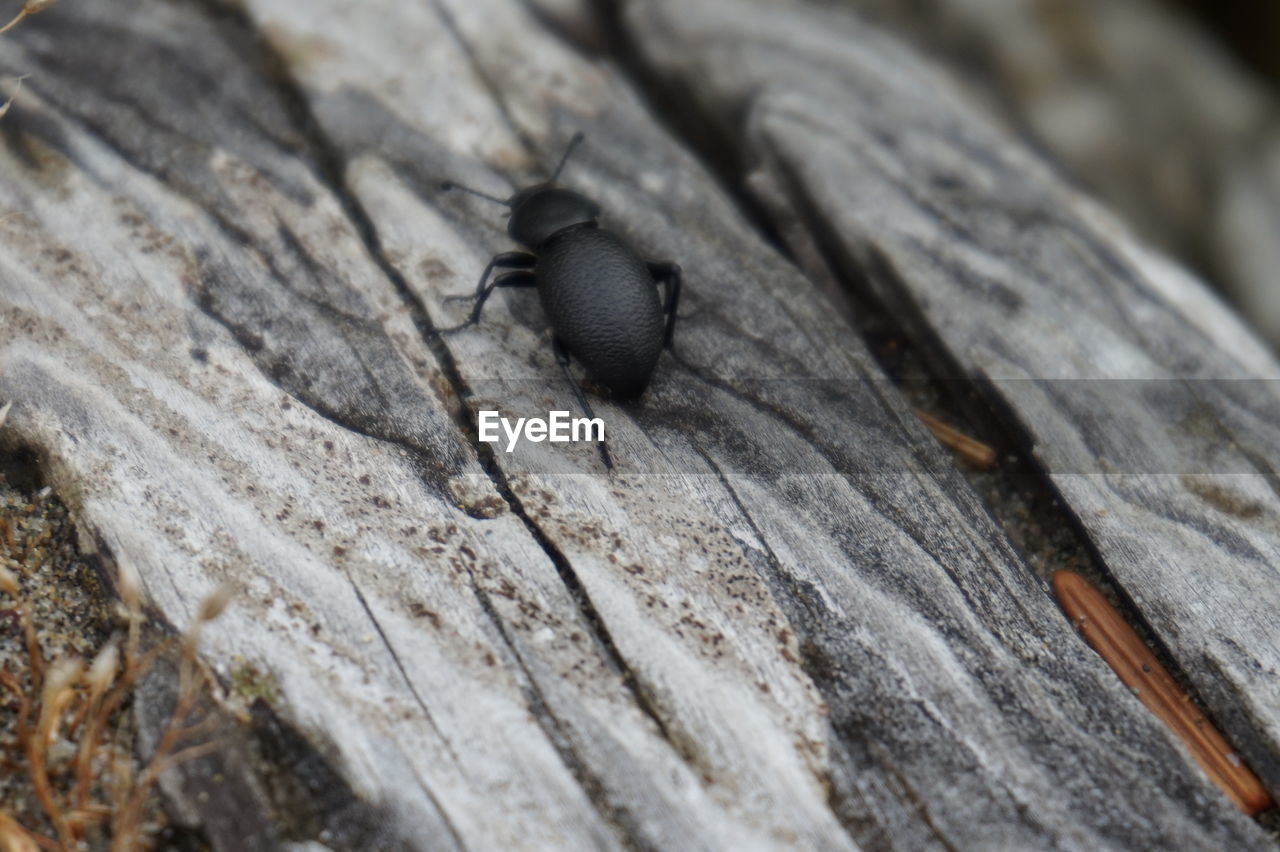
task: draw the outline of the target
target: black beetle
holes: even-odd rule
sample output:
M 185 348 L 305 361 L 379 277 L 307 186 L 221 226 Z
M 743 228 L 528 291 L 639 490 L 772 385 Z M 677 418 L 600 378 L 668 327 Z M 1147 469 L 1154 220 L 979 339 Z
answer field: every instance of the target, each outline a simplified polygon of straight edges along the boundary
M 681 285 L 681 266 L 671 262 L 646 262 L 616 234 L 598 227 L 599 205 L 582 195 L 554 185 L 583 135 L 575 133 L 550 180 L 525 188 L 506 200 L 451 182 L 442 183 L 441 190 L 460 189 L 509 207 L 508 236 L 531 251 L 500 252 L 486 265 L 474 294 L 475 305 L 467 322 L 446 331 L 455 331 L 477 323 L 486 300 L 496 287 L 536 287 L 552 329 L 555 355 L 580 404 L 590 418 L 595 416 L 579 385 L 568 369 L 571 357 L 579 361 L 596 382 L 623 398 L 638 398 L 648 386 L 662 348 L 671 346 Z M 486 284 L 495 267 L 511 270 Z M 606 445 L 600 444 L 605 466 L 613 468 Z M 657 293 L 658 282 L 663 284 L 666 298 L 660 304 Z

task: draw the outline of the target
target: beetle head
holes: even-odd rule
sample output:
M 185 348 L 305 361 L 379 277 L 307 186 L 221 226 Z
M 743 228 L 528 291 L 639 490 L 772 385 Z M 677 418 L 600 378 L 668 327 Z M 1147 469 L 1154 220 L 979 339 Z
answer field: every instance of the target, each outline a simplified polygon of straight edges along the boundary
M 521 190 L 507 202 L 512 211 L 508 223 L 508 234 L 515 241 L 534 250 L 556 233 L 573 226 L 586 224 L 594 225 L 599 214 L 599 208 L 594 202 L 580 194 L 566 189 L 558 188 L 549 183 L 543 183 Z

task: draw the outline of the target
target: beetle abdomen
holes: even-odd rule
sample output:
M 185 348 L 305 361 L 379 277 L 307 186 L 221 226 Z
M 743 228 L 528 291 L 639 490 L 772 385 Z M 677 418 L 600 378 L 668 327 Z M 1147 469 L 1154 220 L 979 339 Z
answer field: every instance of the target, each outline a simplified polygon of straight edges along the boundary
M 539 295 L 552 328 L 595 380 L 619 395 L 631 397 L 640 395 L 647 386 L 663 346 L 664 319 L 656 285 L 644 261 L 617 235 L 590 226 L 569 229 L 540 246 L 535 272 Z

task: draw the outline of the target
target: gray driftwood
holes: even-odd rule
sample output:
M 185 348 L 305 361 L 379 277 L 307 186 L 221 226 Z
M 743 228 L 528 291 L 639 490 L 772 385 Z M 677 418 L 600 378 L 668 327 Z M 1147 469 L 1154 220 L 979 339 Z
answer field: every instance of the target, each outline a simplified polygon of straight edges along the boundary
M 1056 180 L 1046 168 L 956 102 L 946 79 L 903 60 L 901 49 L 848 15 L 726 0 L 694 18 L 676 4 L 634 4 L 635 36 L 660 71 L 695 87 L 701 105 L 721 121 L 731 121 L 757 171 L 750 181 L 788 234 L 807 233 L 825 252 L 798 246 L 800 256 L 831 264 L 812 271 L 862 283 L 922 339 L 933 341 L 942 367 L 978 384 L 1021 434 L 1100 554 L 1240 744 L 1247 743 L 1256 767 L 1273 785 L 1280 782 L 1280 505 L 1274 463 L 1280 455 L 1280 364 L 1197 280 L 1135 242 L 1121 223 Z
M 0 43 L 0 68 L 32 75 L 20 103 L 0 125 L 0 398 L 15 400 L 3 442 L 33 446 L 106 564 L 138 572 L 157 617 L 180 627 L 218 581 L 238 589 L 237 605 L 206 631 L 204 658 L 228 685 L 245 665 L 271 674 L 276 694 L 247 713 L 263 756 L 221 755 L 230 786 L 198 763 L 168 783 L 173 812 L 228 850 L 313 841 L 336 848 L 1254 848 L 1266 843 L 1074 635 L 1037 578 L 819 290 L 771 247 L 612 65 L 585 60 L 512 0 L 442 0 L 426 3 L 248 0 L 234 9 L 189 2 L 65 0 Z M 974 120 L 904 51 L 853 31 L 823 73 L 746 102 L 743 87 L 825 45 L 808 14 L 718 52 L 717 31 L 744 24 L 741 5 L 711 2 L 633 7 L 637 38 L 658 66 L 723 114 L 750 102 L 749 149 L 777 164 L 773 202 L 798 192 L 823 212 L 798 226 L 841 235 L 884 287 L 937 305 L 920 320 L 969 371 L 967 358 L 1002 359 L 1037 378 L 1069 343 L 1091 356 L 1189 352 L 1174 374 L 1270 376 L 1271 361 L 1191 280 L 1137 246 Z M 524 416 L 571 405 L 532 293 L 496 296 L 479 327 L 446 336 L 488 255 L 508 246 L 496 206 L 436 191 L 446 176 L 501 195 L 541 176 L 575 129 L 589 137 L 567 174 L 648 257 L 679 259 L 688 274 L 677 344 L 639 404 L 597 401 L 619 469 L 607 476 L 593 447 L 537 446 L 509 456 L 474 441 L 477 408 Z M 1259 591 L 1232 611 L 1157 581 L 1204 557 L 1221 568 L 1213 592 L 1234 595 L 1232 565 L 1266 570 L 1271 522 L 1235 518 L 1178 481 L 1093 479 L 1078 467 L 1055 479 L 1108 561 L 1218 709 L 1231 699 L 1259 724 L 1222 716 L 1261 769 L 1273 770 L 1275 685 L 1247 664 L 1276 665 Z M 1145 315 L 1124 330 L 1096 310 L 1032 341 L 1032 308 L 1014 327 L 987 277 L 959 274 L 961 261 L 1035 270 L 1043 292 Z M 1052 474 L 1111 434 L 1078 426 L 1081 399 L 1031 405 L 1044 388 L 1028 381 L 1025 399 L 996 384 L 1023 421 L 1050 434 L 1039 455 Z M 1243 440 L 1270 440 L 1266 404 L 1213 385 L 1193 396 Z M 986 233 L 1026 208 L 1048 221 L 1050 264 L 1021 242 L 993 248 Z M 905 204 L 886 172 L 928 183 L 937 157 L 952 163 L 942 202 Z M 1275 500 L 1257 475 L 1229 486 L 1268 520 Z M 1139 559 L 1138 546 L 1161 549 L 1169 565 Z M 902 142 L 861 141 L 869 125 Z M 928 135 L 930 114 L 956 131 Z M 830 169 L 817 185 L 805 159 Z M 811 114 L 819 94 L 838 110 Z
M 844 3 L 923 48 L 983 102 L 1092 191 L 1116 206 L 1144 235 L 1207 273 L 1273 342 L 1280 341 L 1280 293 L 1275 286 L 1275 271 L 1280 261 L 1280 109 L 1274 93 L 1239 66 L 1171 4 L 1147 0 L 1019 0 L 1011 3 L 941 0 L 923 14 L 917 6 L 897 0 L 848 0 Z

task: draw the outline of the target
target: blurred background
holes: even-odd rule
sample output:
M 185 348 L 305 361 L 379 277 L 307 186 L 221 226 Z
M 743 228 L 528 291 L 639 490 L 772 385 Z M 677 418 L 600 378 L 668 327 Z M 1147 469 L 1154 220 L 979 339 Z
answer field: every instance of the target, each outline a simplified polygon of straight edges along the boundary
M 1280 3 L 1272 0 L 842 0 L 945 66 L 997 117 L 1039 149 L 1069 177 L 1115 208 L 1141 235 L 1210 280 L 1273 345 L 1280 348 L 1280 78 Z
M 1234 54 L 1244 63 L 1275 85 L 1280 79 L 1280 5 L 1272 0 L 1233 0 L 1226 2 L 1219 0 L 1164 0 L 1170 7 L 1183 10 L 1202 24 Z
M 939 64 L 1008 129 L 1025 139 L 1068 177 L 1116 210 L 1141 236 L 1209 280 L 1276 349 L 1280 350 L 1280 81 L 1280 0 L 775 0 L 779 5 L 849 8 L 906 41 Z M 599 0 L 525 0 L 533 8 L 582 47 L 604 54 L 610 47 Z

